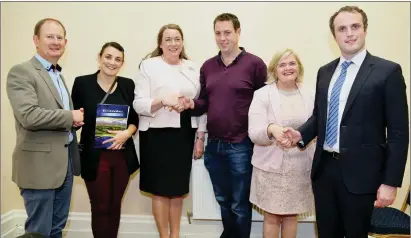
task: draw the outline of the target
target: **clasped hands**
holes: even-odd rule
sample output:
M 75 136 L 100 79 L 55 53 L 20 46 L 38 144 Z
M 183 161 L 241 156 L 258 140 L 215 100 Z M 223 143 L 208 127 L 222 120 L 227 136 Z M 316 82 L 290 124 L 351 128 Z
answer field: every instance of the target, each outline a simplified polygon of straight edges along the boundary
M 288 148 L 296 146 L 297 142 L 301 141 L 301 133 L 296 130 L 290 127 L 282 127 L 278 125 L 272 124 L 270 124 L 267 129 L 267 134 L 271 137 L 273 137 L 280 146 Z
M 70 111 L 72 112 L 73 123 L 73 127 L 79 127 L 84 125 L 84 110 L 85 109 L 81 108 L 78 110 L 74 110 Z
M 174 110 L 175 111 L 179 113 L 190 108 L 192 109 L 194 108 L 194 104 L 193 100 L 182 95 L 177 95 L 173 94 L 165 97 L 161 100 L 162 105 L 165 107 L 170 111 Z
M 296 130 L 292 128 L 288 127 L 282 127 L 274 124 L 270 124 L 267 129 L 267 132 L 269 136 L 274 138 L 278 144 L 284 147 L 289 148 L 295 146 L 302 138 L 300 133 Z M 389 206 L 393 204 L 395 200 L 397 192 L 397 188 L 389 185 L 381 184 L 377 192 L 377 196 L 374 205 L 376 207 L 385 207 Z

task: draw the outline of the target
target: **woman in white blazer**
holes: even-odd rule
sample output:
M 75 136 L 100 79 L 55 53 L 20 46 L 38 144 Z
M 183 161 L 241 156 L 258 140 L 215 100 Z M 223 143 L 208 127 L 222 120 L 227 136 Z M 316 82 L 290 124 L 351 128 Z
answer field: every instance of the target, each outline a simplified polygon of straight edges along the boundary
M 133 105 L 135 110 L 139 115 L 140 163 L 140 190 L 152 194 L 152 204 L 153 212 L 159 233 L 161 238 L 179 238 L 179 233 L 183 199 L 185 195 L 189 193 L 189 187 L 192 158 L 200 158 L 204 151 L 204 140 L 206 128 L 206 115 L 199 117 L 191 117 L 190 112 L 185 111 L 180 96 L 195 99 L 199 96 L 200 89 L 199 74 L 199 69 L 192 61 L 188 60 L 184 50 L 183 41 L 183 33 L 180 27 L 174 24 L 167 24 L 160 29 L 157 39 L 157 48 L 141 62 L 138 76 L 135 82 L 135 99 Z M 170 225 L 170 236 L 168 229 Z
M 313 93 L 305 89 L 301 83 L 303 75 L 303 66 L 294 51 L 287 49 L 275 54 L 267 69 L 269 77 L 267 85 L 255 92 L 249 111 L 249 137 L 255 143 L 252 159 L 253 170 L 250 197 L 250 201 L 264 211 L 264 222 L 263 229 L 264 237 L 279 237 L 280 228 L 282 237 L 289 238 L 296 238 L 298 219 L 297 214 L 311 211 L 313 206 L 313 196 L 311 186 L 310 174 L 315 146 L 311 145 L 303 151 L 297 148 L 287 148 L 280 146 L 286 138 L 283 134 L 283 127 L 299 128 L 312 114 L 314 102 Z

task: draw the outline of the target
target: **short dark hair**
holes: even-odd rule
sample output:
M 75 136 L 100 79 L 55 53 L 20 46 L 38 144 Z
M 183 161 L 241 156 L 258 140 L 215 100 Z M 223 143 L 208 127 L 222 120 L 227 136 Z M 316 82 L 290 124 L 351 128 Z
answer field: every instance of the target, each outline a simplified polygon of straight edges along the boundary
M 215 28 L 216 22 L 219 21 L 231 21 L 233 24 L 234 30 L 237 31 L 240 27 L 240 22 L 236 15 L 235 15 L 231 13 L 223 13 L 219 15 L 215 18 L 215 19 L 213 23 L 213 27 Z
M 45 24 L 45 23 L 50 21 L 55 22 L 62 26 L 62 27 L 64 31 L 64 38 L 66 35 L 66 30 L 64 26 L 59 20 L 52 18 L 45 18 L 43 19 L 38 22 L 37 23 L 34 28 L 34 35 L 39 36 L 40 34 L 41 27 Z
M 366 14 L 363 10 L 356 6 L 345 6 L 341 8 L 336 12 L 332 15 L 329 21 L 329 26 L 332 33 L 335 38 L 334 23 L 334 21 L 337 15 L 342 12 L 356 13 L 360 13 L 362 16 L 364 31 L 366 31 L 368 26 L 368 19 Z
M 115 42 L 108 42 L 104 44 L 101 49 L 99 53 L 100 58 L 103 55 L 104 51 L 107 47 L 112 47 L 120 51 L 121 53 L 122 51 L 123 56 L 123 60 L 124 62 L 124 57 L 125 57 L 124 53 L 124 49 L 119 43 Z

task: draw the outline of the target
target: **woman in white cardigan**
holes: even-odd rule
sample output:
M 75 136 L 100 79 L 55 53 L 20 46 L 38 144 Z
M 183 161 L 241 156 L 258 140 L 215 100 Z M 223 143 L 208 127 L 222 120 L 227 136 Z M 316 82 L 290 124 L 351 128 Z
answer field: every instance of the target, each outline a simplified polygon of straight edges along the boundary
M 200 158 L 204 151 L 204 143 L 206 127 L 206 115 L 199 117 L 191 117 L 190 112 L 184 110 L 180 96 L 194 99 L 198 97 L 200 90 L 199 69 L 192 61 L 188 60 L 184 50 L 183 41 L 183 33 L 180 27 L 174 24 L 167 24 L 160 29 L 157 39 L 157 48 L 142 61 L 138 76 L 135 82 L 135 99 L 133 104 L 135 111 L 140 115 L 139 126 L 140 152 L 140 190 L 152 194 L 152 208 L 158 230 L 161 238 L 179 238 L 179 233 L 183 199 L 189 191 L 189 187 L 192 158 Z M 170 225 L 170 236 L 168 229 Z

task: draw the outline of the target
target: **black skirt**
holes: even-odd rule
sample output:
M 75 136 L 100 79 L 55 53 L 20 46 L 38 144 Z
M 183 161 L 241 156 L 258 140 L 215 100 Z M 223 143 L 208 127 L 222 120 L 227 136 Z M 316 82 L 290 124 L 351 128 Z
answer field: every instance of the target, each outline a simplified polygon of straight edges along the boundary
M 195 136 L 196 129 L 191 127 L 191 116 L 189 111 L 183 111 L 180 115 L 180 128 L 150 128 L 146 131 L 139 131 L 140 149 L 140 190 L 154 195 L 170 197 L 182 196 L 189 193 L 190 175 L 191 171 Z

